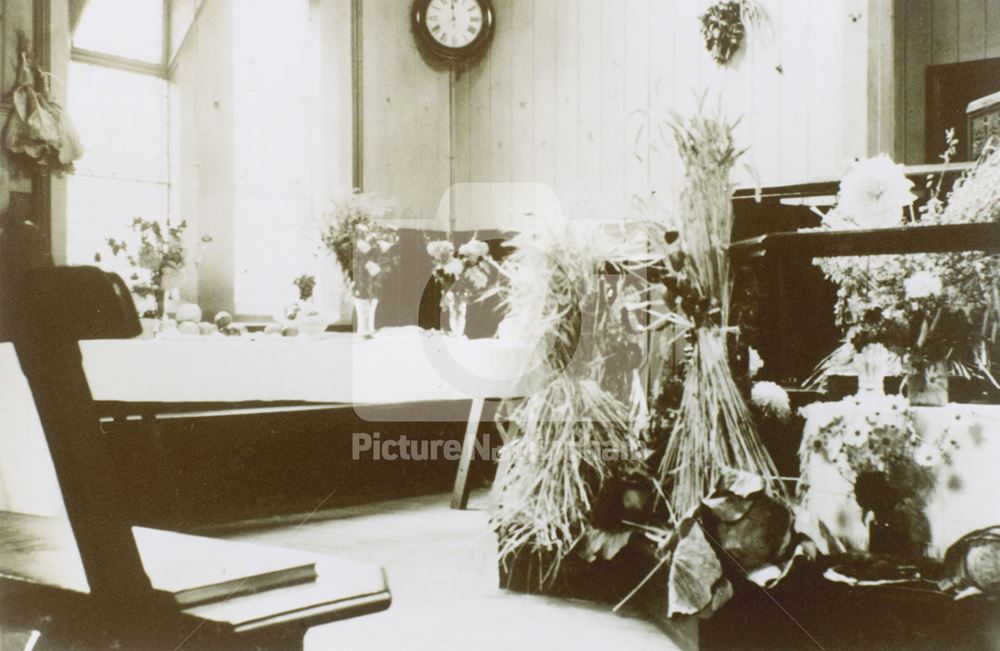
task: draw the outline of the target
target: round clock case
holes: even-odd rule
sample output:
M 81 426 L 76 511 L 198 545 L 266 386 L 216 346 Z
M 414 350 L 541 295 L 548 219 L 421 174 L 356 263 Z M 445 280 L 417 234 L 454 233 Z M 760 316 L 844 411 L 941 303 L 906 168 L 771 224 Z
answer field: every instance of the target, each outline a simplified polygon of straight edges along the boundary
M 452 64 L 470 60 L 481 54 L 492 38 L 495 16 L 490 0 L 415 0 L 411 12 L 412 28 L 422 53 L 439 63 Z

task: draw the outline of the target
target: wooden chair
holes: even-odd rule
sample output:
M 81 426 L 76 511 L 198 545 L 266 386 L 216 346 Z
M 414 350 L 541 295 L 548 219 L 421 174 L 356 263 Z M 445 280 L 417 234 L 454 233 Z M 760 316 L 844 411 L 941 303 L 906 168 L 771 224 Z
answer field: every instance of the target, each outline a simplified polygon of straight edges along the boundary
M 37 268 L 24 273 L 14 291 L 12 337 L 39 414 L 65 504 L 70 526 L 55 520 L 9 513 L 0 514 L 0 615 L 5 623 L 40 630 L 45 638 L 67 643 L 126 648 L 171 648 L 242 649 L 301 648 L 304 633 L 309 626 L 386 609 L 391 599 L 381 568 L 316 556 L 317 580 L 187 607 L 179 605 L 172 595 L 157 589 L 168 577 L 146 572 L 149 567 L 162 567 L 162 549 L 140 549 L 133 534 L 134 521 L 129 485 L 121 483 L 122 469 L 116 465 L 115 439 L 103 434 L 86 379 L 78 343 L 81 339 L 134 337 L 141 331 L 134 305 L 122 279 L 93 267 Z M 206 549 L 228 543 L 236 554 L 240 544 L 167 533 L 194 543 L 195 552 L 185 561 L 197 563 L 199 539 Z

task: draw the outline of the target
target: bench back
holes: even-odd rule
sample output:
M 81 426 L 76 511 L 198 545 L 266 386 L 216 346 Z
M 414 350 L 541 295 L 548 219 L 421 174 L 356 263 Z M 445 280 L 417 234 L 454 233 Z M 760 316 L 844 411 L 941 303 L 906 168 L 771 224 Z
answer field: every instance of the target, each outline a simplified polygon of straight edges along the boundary
M 27 270 L 17 288 L 12 332 L 14 344 L 34 399 L 92 595 L 105 602 L 125 604 L 152 594 L 131 530 L 130 496 L 122 493 L 111 436 L 103 433 L 83 368 L 79 343 L 81 339 L 134 337 L 142 331 L 128 290 L 121 278 L 92 267 L 52 267 Z

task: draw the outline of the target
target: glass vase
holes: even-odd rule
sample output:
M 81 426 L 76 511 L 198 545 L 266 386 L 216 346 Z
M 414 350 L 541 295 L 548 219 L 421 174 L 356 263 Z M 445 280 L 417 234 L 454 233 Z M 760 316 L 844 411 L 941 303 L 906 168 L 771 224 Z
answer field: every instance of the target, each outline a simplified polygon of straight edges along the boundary
M 379 299 L 377 298 L 366 298 L 354 297 L 354 303 L 356 322 L 356 330 L 357 334 L 368 337 L 374 336 L 375 331 L 375 317 Z
M 884 395 L 884 379 L 887 373 L 890 356 L 889 352 L 884 345 L 877 343 L 869 343 L 862 350 L 855 353 L 852 365 L 857 374 L 858 382 L 858 394 Z
M 944 359 L 909 368 L 907 372 L 907 389 L 910 404 L 916 406 L 945 406 L 949 400 L 949 390 L 948 363 Z
M 153 294 L 155 305 L 155 318 L 162 321 L 166 316 L 166 291 L 161 287 L 157 287 L 153 289 Z
M 444 296 L 444 301 L 448 314 L 448 324 L 447 333 L 453 336 L 464 336 L 465 332 L 468 303 L 467 298 L 457 295 L 452 292 L 446 292 Z
M 869 536 L 868 551 L 877 556 L 889 556 L 901 559 L 920 559 L 927 554 L 930 541 L 930 525 L 926 517 L 911 504 L 901 503 L 891 511 L 877 516 L 873 513 L 869 521 Z

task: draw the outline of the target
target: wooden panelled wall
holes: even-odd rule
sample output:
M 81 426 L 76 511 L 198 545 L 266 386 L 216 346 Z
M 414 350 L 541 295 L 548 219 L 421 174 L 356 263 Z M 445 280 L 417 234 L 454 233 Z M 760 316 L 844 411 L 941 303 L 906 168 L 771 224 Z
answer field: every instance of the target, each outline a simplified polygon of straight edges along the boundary
M 669 201 L 679 171 L 671 149 L 657 144 L 665 116 L 671 109 L 687 115 L 697 110 L 699 96 L 705 94 L 706 109 L 718 105 L 733 118 L 742 117 L 737 130 L 738 145 L 749 148 L 746 159 L 762 183 L 786 183 L 841 175 L 850 159 L 868 154 L 868 3 L 861 0 L 762 0 L 768 17 L 728 66 L 717 66 L 706 51 L 697 20 L 706 3 L 686 0 L 494 0 L 498 29 L 489 52 L 479 64 L 452 77 L 452 182 L 539 182 L 553 186 L 566 214 L 579 214 L 578 208 L 596 209 L 601 217 L 621 217 L 634 197 L 654 192 Z M 453 220 L 457 228 L 486 227 L 508 223 L 501 200 L 458 203 Z M 743 181 L 752 178 L 751 172 L 740 170 Z
M 896 121 L 898 138 L 902 141 L 901 154 L 905 163 L 916 164 L 925 163 L 925 72 L 928 65 L 946 64 L 1000 57 L 1000 0 L 896 0 L 894 8 L 895 31 L 902 37 L 897 39 L 896 63 L 897 95 L 901 101 L 897 105 Z
M 360 187 L 397 201 L 399 217 L 408 221 L 434 219 L 441 198 L 449 186 L 451 145 L 449 135 L 451 117 L 448 72 L 430 68 L 421 59 L 410 29 L 410 0 L 355 0 L 354 11 L 360 12 L 361 32 L 359 72 L 362 112 L 360 128 L 361 134 Z

